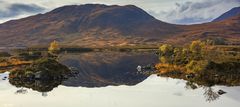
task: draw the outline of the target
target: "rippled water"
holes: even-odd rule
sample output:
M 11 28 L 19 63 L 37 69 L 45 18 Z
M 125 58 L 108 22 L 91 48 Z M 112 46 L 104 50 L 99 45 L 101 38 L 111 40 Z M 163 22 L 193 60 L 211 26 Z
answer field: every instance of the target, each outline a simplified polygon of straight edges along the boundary
M 80 71 L 78 75 L 65 81 L 60 85 L 56 87 L 50 87 L 53 91 L 43 92 L 22 87 L 17 88 L 9 83 L 8 80 L 0 80 L 0 107 L 77 107 L 97 107 L 150 107 L 177 107 L 181 106 L 190 107 L 227 107 L 238 107 L 240 103 L 240 87 L 215 86 L 211 87 L 204 86 L 196 89 L 189 89 L 186 85 L 187 81 L 178 79 L 174 79 L 152 75 L 151 76 L 140 74 L 135 74 L 137 65 L 145 65 L 151 63 L 156 63 L 159 59 L 152 53 L 85 53 L 81 54 L 68 54 L 62 55 L 59 61 L 64 64 L 70 67 L 74 67 Z M 223 90 L 228 93 L 221 95 L 216 95 L 218 90 Z M 4 74 L 1 74 L 0 78 L 4 78 Z

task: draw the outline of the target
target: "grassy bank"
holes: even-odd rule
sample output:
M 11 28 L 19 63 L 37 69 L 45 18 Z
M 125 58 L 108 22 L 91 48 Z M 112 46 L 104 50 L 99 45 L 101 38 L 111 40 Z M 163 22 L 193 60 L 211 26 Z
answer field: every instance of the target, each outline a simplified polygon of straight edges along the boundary
M 215 45 L 209 44 L 203 41 L 193 41 L 190 45 L 183 47 L 177 47 L 170 45 L 167 44 L 160 46 L 158 53 L 159 53 L 159 57 L 160 63 L 156 65 L 156 67 L 159 71 L 160 75 L 161 74 L 172 72 L 176 72 L 188 74 L 191 73 L 199 74 L 200 73 L 213 71 L 218 72 L 229 72 L 231 73 L 236 72 L 240 72 L 240 67 L 238 67 L 240 64 L 240 46 L 224 45 Z

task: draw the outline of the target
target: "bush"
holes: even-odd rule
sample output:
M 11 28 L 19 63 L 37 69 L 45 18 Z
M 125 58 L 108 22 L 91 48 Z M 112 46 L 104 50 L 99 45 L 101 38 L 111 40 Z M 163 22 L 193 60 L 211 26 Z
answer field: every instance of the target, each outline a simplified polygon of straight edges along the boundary
M 173 54 L 174 50 L 173 46 L 171 45 L 165 44 L 159 47 L 159 49 L 161 54 L 167 56 L 169 56 Z
M 186 66 L 188 72 L 192 72 L 196 73 L 202 71 L 206 69 L 209 63 L 207 60 L 195 61 L 197 60 L 193 60 L 189 62 Z
M 69 69 L 65 66 L 56 61 L 56 60 L 48 58 L 43 58 L 35 61 L 30 65 L 25 68 L 19 69 L 10 73 L 10 76 L 22 78 L 27 78 L 32 76 L 33 75 L 40 73 L 42 79 L 47 79 L 60 78 L 67 75 L 71 73 Z

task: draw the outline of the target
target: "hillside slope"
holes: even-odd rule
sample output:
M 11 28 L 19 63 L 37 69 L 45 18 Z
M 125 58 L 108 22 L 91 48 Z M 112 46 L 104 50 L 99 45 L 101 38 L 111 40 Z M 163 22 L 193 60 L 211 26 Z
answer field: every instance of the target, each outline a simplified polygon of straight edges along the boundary
M 73 5 L 61 7 L 53 10 L 45 14 L 41 14 L 33 16 L 18 20 L 9 21 L 0 25 L 0 38 L 5 38 L 0 40 L 0 45 L 8 45 L 41 44 L 48 43 L 53 40 L 56 39 L 63 42 L 68 44 L 70 43 L 75 44 L 81 42 L 85 42 L 80 40 L 93 41 L 107 39 L 106 41 L 114 41 L 113 39 L 121 41 L 121 39 L 126 39 L 126 35 L 128 38 L 143 37 L 149 38 L 163 36 L 173 34 L 180 31 L 180 29 L 176 27 L 176 25 L 166 23 L 158 20 L 151 16 L 147 13 L 141 9 L 137 7 L 132 5 L 120 6 L 115 5 L 109 6 L 97 4 L 88 4 L 84 5 Z M 11 41 L 15 41 L 14 43 Z
M 240 7 L 236 7 L 234 8 L 233 8 L 230 10 L 226 12 L 217 18 L 212 21 L 214 22 L 221 21 L 235 16 L 240 15 Z
M 0 25 L 0 46 L 31 46 L 35 45 L 39 46 L 44 45 L 48 45 L 51 41 L 55 40 L 59 41 L 63 45 L 89 47 L 105 47 L 112 46 L 135 45 L 144 45 L 148 44 L 155 45 L 162 43 L 185 44 L 197 39 L 203 39 L 211 37 L 221 37 L 226 39 L 235 44 L 240 44 L 240 22 L 239 15 L 222 21 L 213 22 L 193 25 L 179 25 L 171 24 L 157 20 L 142 9 L 132 5 L 121 6 L 115 5 L 110 6 L 98 4 L 88 4 L 84 5 L 73 5 L 60 7 L 44 14 L 40 14 L 22 19 L 9 21 Z
M 180 44 L 189 43 L 189 41 L 197 40 L 198 39 L 217 38 L 219 37 L 222 38 L 226 39 L 230 44 L 240 44 L 240 15 L 237 15 L 237 16 L 229 18 L 225 20 L 221 21 L 208 23 L 200 24 L 186 26 L 182 26 L 182 29 L 184 29 L 184 32 L 178 34 L 173 36 L 167 40 L 166 41 L 166 42 L 174 44 Z

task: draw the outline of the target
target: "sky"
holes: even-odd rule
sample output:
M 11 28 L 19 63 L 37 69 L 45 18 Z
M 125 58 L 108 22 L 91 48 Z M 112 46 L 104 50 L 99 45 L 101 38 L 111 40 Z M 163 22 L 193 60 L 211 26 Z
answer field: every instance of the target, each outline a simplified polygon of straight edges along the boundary
M 141 8 L 147 12 L 151 15 L 158 19 L 169 23 L 180 24 L 196 24 L 203 23 L 211 21 L 227 11 L 235 7 L 240 7 L 240 0 L 0 0 L 0 24 L 10 20 L 17 19 L 33 15 L 50 11 L 55 8 L 60 7 L 66 5 L 79 4 L 77 5 L 86 4 L 96 4 L 119 5 L 135 5 Z

